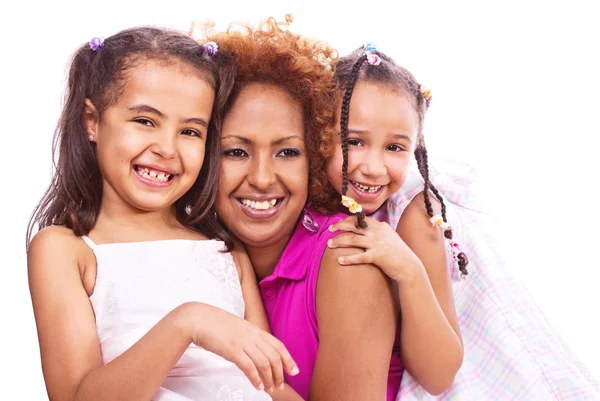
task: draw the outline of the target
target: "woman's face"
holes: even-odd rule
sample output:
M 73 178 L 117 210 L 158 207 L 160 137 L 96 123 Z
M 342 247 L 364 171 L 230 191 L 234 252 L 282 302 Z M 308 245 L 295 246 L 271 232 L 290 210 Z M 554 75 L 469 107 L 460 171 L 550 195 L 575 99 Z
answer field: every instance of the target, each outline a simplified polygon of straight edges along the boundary
M 224 120 L 221 135 L 221 162 L 220 183 L 215 205 L 216 211 L 235 236 L 250 247 L 264 247 L 287 242 L 293 231 L 298 218 L 306 202 L 308 190 L 308 162 L 304 142 L 304 123 L 301 103 L 284 90 L 274 85 L 257 83 L 243 87 Z

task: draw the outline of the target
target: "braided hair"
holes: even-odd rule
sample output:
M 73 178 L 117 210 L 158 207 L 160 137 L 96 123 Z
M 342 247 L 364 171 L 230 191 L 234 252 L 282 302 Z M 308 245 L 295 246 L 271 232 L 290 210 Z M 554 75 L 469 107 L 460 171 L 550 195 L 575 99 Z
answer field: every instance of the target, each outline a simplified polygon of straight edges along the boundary
M 346 195 L 348 187 L 348 126 L 350 103 L 354 88 L 359 79 L 365 81 L 392 85 L 406 93 L 412 101 L 418 117 L 417 143 L 414 153 L 418 169 L 424 181 L 424 187 L 423 194 L 426 211 L 430 218 L 435 217 L 431 201 L 431 193 L 440 203 L 443 222 L 444 236 L 454 244 L 452 228 L 447 224 L 446 206 L 440 193 L 431 182 L 429 178 L 428 156 L 422 131 L 424 116 L 431 103 L 430 91 L 422 87 L 408 70 L 396 64 L 389 56 L 376 50 L 371 46 L 365 46 L 357 49 L 347 56 L 341 57 L 336 65 L 335 72 L 336 79 L 344 91 L 341 106 L 340 127 L 343 162 L 342 169 L 342 196 Z M 460 251 L 455 255 L 462 277 L 468 275 L 467 267 L 468 259 L 464 252 Z M 362 211 L 358 213 L 357 227 L 366 227 L 365 215 Z

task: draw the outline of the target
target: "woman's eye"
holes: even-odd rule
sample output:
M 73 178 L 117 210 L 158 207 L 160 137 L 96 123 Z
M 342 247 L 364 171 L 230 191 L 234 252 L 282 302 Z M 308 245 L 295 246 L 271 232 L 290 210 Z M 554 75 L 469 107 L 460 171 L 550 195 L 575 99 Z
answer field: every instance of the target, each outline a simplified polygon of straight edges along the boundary
M 223 151 L 223 155 L 227 157 L 236 158 L 240 158 L 248 156 L 247 155 L 247 151 L 246 153 L 243 149 L 237 148 L 233 148 L 235 149 L 230 149 Z
M 360 141 L 361 140 L 355 139 L 347 139 L 349 140 L 347 142 L 349 146 L 360 146 L 362 145 Z
M 154 126 L 153 122 L 151 120 L 144 118 L 139 118 L 135 120 L 135 121 L 145 126 L 152 127 Z
M 295 157 L 300 155 L 300 153 L 297 149 L 293 149 L 289 148 L 288 149 L 284 149 L 277 153 L 277 156 L 282 157 Z

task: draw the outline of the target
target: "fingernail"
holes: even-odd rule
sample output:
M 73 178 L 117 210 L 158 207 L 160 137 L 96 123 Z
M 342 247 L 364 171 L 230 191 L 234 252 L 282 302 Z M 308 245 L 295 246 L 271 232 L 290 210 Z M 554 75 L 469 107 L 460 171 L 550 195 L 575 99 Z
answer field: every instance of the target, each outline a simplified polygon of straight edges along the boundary
M 264 384 L 262 383 L 260 383 L 259 387 L 258 387 L 260 391 L 263 391 L 264 389 Z
M 269 393 L 273 393 L 274 389 L 274 387 L 270 387 L 267 391 Z
M 327 242 L 327 246 L 330 247 L 332 246 L 332 239 L 329 239 Z
M 335 231 L 333 229 L 333 225 L 330 225 L 328 228 L 330 232 L 331 232 Z
M 281 383 L 280 387 L 279 385 L 280 390 L 284 390 L 284 383 Z
M 343 257 L 339 257 L 338 259 L 338 263 L 341 264 L 345 263 L 344 262 L 344 258 Z
M 295 376 L 296 375 L 299 373 L 299 368 L 296 366 L 292 369 L 291 374 Z

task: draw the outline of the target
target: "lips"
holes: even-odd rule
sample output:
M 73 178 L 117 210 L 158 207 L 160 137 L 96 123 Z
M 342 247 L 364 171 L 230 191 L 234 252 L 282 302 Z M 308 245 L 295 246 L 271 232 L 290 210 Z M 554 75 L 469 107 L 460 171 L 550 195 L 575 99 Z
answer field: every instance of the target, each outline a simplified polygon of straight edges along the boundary
M 387 185 L 370 185 L 363 183 L 359 183 L 355 181 L 348 181 L 355 195 L 356 199 L 359 203 L 369 203 L 377 200 L 383 192 Z
M 246 197 L 237 197 L 236 200 L 242 211 L 248 216 L 252 218 L 269 218 L 276 214 L 279 210 L 285 198 L 272 195 L 260 195 L 262 196 Z
M 137 176 L 142 182 L 151 186 L 160 187 L 165 187 L 170 185 L 178 174 L 176 174 L 170 170 L 155 167 L 140 165 L 134 165 L 134 170 Z
M 355 181 L 350 181 L 350 182 L 358 191 L 368 193 L 374 193 L 380 190 L 382 186 L 383 185 L 374 185 L 376 186 L 359 183 Z

